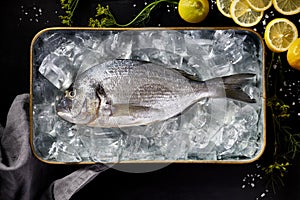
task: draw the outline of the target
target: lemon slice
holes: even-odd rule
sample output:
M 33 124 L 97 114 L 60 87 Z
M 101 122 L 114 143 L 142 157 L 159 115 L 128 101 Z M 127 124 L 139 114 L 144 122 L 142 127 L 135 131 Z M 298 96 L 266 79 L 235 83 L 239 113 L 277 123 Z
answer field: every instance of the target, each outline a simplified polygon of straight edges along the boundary
M 216 2 L 218 10 L 225 16 L 231 18 L 230 12 L 230 8 L 232 1 L 233 0 L 217 0 Z
M 293 15 L 299 13 L 300 13 L 300 0 L 273 0 L 273 4 L 275 9 L 280 13 L 286 15 Z
M 247 1 L 251 7 L 252 8 L 257 11 L 264 11 L 271 7 L 272 5 L 272 0 L 247 0 Z
M 198 23 L 204 20 L 208 14 L 209 10 L 209 4 L 208 0 L 180 0 L 178 4 L 178 11 L 181 18 L 187 22 L 192 23 Z
M 254 26 L 255 25 L 262 19 L 263 15 L 263 11 L 256 11 L 252 8 L 251 7 L 247 1 L 248 0 L 233 0 L 231 5 L 230 8 L 230 12 L 231 16 L 235 23 L 241 26 L 248 27 Z
M 269 22 L 265 30 L 264 37 L 266 44 L 271 51 L 276 52 L 282 52 L 287 51 L 291 44 L 298 38 L 298 34 L 297 27 L 292 22 L 285 18 L 276 18 Z
M 291 45 L 288 49 L 287 54 L 287 60 L 290 66 L 298 70 L 300 70 L 300 38 L 297 38 Z

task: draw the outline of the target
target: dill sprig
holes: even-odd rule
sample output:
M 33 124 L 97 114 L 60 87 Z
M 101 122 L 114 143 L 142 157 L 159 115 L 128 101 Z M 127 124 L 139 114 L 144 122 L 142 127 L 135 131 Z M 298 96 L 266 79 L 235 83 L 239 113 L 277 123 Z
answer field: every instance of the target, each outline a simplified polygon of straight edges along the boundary
M 288 162 L 283 163 L 279 163 L 275 161 L 274 163 L 269 165 L 270 166 L 264 167 L 262 169 L 269 177 L 267 184 L 267 187 L 271 186 L 272 189 L 275 194 L 276 192 L 276 188 L 280 185 L 284 186 L 284 182 L 283 179 L 285 175 L 286 172 L 287 174 L 287 169 L 290 165 L 290 163 Z
M 300 151 L 300 133 L 292 133 L 293 129 L 286 124 L 286 120 L 290 118 L 290 106 L 286 104 L 283 100 L 278 97 L 277 92 L 277 84 L 281 81 L 285 79 L 283 75 L 283 64 L 281 60 L 281 55 L 279 54 L 272 53 L 272 58 L 266 75 L 267 91 L 268 94 L 274 93 L 267 100 L 267 106 L 271 113 L 274 138 L 274 145 L 273 162 L 267 166 L 261 169 L 269 176 L 268 184 L 272 186 L 274 193 L 276 187 L 284 185 L 283 179 L 284 175 L 288 172 L 288 168 L 297 155 Z M 273 91 L 270 90 L 270 84 L 269 79 L 272 68 L 276 72 L 272 74 L 275 76 L 273 86 Z
M 78 5 L 79 0 L 60 0 L 61 8 L 65 11 L 65 15 L 60 15 L 59 18 L 61 20 L 62 24 L 69 26 L 72 26 L 73 23 L 72 18 L 76 9 Z
M 116 20 L 113 14 L 111 13 L 108 4 L 106 7 L 99 4 L 98 5 L 96 9 L 96 13 L 95 18 L 90 18 L 89 20 L 89 24 L 87 24 L 91 27 L 114 27 L 112 26 L 119 27 L 126 27 L 139 25 L 145 23 L 150 17 L 150 15 L 153 9 L 159 4 L 163 2 L 164 2 L 176 5 L 178 4 L 178 1 L 170 0 L 156 0 L 154 1 L 143 8 L 136 17 L 129 22 L 125 24 L 119 24 Z

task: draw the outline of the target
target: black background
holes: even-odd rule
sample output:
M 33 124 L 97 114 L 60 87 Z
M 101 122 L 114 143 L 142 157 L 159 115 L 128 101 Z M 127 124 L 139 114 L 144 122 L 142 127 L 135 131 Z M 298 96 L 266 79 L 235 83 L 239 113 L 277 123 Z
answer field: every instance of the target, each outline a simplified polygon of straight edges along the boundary
M 110 169 L 102 173 L 71 199 L 198 199 L 208 200 L 215 199 L 242 199 L 246 200 L 259 199 L 300 199 L 300 173 L 299 164 L 295 163 L 289 167 L 289 171 L 283 179 L 285 185 L 276 190 L 276 195 L 266 184 L 268 179 L 261 170 L 262 166 L 272 159 L 272 132 L 269 126 L 267 131 L 267 148 L 261 159 L 253 163 L 244 165 L 183 164 L 172 164 L 160 170 L 147 173 L 128 173 Z M 62 12 L 58 1 L 40 0 L 19 0 L 10 1 L 6 0 L 1 2 L 0 11 L 1 32 L 0 67 L 1 75 L 0 89 L 1 93 L 0 120 L 1 124 L 5 127 L 6 116 L 10 106 L 16 95 L 29 92 L 30 82 L 30 48 L 31 40 L 37 32 L 47 27 L 62 26 L 58 17 Z M 290 124 L 296 125 L 299 120 L 299 84 L 300 75 L 298 71 L 287 68 L 284 73 L 292 83 L 293 87 L 285 88 L 288 83 L 282 83 L 282 96 L 291 106 L 291 112 Z M 144 25 L 155 27 L 178 27 L 183 26 L 187 27 L 191 25 L 181 20 L 173 6 L 168 7 L 167 4 L 163 4 L 154 10 L 149 21 Z M 109 4 L 119 23 L 126 23 L 135 16 L 144 5 L 144 1 L 139 0 L 123 1 L 115 1 L 100 1 L 104 5 Z M 93 17 L 98 1 L 94 0 L 81 0 L 74 16 L 74 26 L 86 26 L 89 17 Z M 231 19 L 226 18 L 219 13 L 215 5 L 211 10 L 206 20 L 199 24 L 192 25 L 206 27 L 236 26 Z M 52 165 L 47 173 L 52 177 L 49 182 L 61 177 L 80 167 L 75 166 Z M 299 27 L 299 14 L 290 18 Z M 260 33 L 264 32 L 262 21 L 255 29 Z M 266 51 L 267 63 L 271 53 Z M 267 115 L 268 125 L 271 116 Z M 86 198 L 92 194 L 94 198 Z M 272 17 L 267 19 L 268 23 Z M 47 187 L 47 183 L 43 184 Z

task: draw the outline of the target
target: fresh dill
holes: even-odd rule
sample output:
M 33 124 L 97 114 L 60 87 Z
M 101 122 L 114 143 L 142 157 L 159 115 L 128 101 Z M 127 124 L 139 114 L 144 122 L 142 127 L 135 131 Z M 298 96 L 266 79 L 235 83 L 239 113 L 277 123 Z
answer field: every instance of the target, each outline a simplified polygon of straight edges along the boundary
M 67 26 L 72 26 L 73 23 L 72 18 L 76 9 L 78 5 L 79 0 L 60 0 L 61 7 L 64 12 L 65 10 L 65 15 L 60 15 L 59 18 L 61 21 L 61 23 Z
M 110 10 L 110 9 L 109 5 L 103 6 L 99 3 L 96 9 L 96 13 L 94 17 L 89 18 L 88 25 L 90 27 L 125 27 L 143 25 L 149 20 L 151 12 L 153 11 L 153 9 L 163 2 L 175 5 L 178 5 L 178 0 L 156 0 L 151 3 L 147 5 L 129 22 L 125 24 L 121 24 L 116 21 L 115 17 Z M 78 5 L 79 0 L 60 0 L 61 7 L 62 9 L 65 13 L 65 15 L 60 15 L 59 18 L 60 19 L 62 24 L 69 26 L 73 26 L 73 19 L 72 19 L 75 11 Z
M 300 151 L 300 133 L 294 133 L 292 128 L 286 125 L 286 120 L 290 118 L 290 106 L 286 104 L 283 100 L 278 97 L 277 92 L 277 84 L 285 79 L 283 75 L 283 64 L 281 58 L 281 54 L 272 53 L 272 57 L 266 76 L 267 92 L 270 96 L 267 100 L 267 107 L 269 108 L 271 116 L 273 132 L 274 136 L 274 145 L 273 162 L 267 166 L 262 168 L 265 173 L 269 176 L 269 184 L 272 186 L 274 193 L 276 186 L 284 185 L 283 179 L 284 175 L 288 172 L 288 167 L 292 165 L 292 161 L 297 155 Z M 269 79 L 272 68 L 276 71 L 272 74 L 275 76 L 273 85 L 272 86 L 273 91 L 270 90 L 270 83 Z
M 116 20 L 113 14 L 111 13 L 108 4 L 106 7 L 99 4 L 97 8 L 96 9 L 96 13 L 95 18 L 90 18 L 89 20 L 89 24 L 87 24 L 91 27 L 114 27 L 112 26 L 119 27 L 124 27 L 135 26 L 143 24 L 150 18 L 150 15 L 153 9 L 158 5 L 163 2 L 172 4 L 177 5 L 179 1 L 169 0 L 156 0 L 146 6 L 137 14 L 135 18 L 134 18 L 129 22 L 125 24 L 119 24 Z

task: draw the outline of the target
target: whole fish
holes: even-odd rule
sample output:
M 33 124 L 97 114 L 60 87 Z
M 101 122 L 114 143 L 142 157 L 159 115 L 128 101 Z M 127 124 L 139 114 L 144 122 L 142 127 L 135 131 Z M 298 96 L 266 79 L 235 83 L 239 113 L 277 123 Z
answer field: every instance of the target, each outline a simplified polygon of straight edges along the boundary
M 193 104 L 204 98 L 229 98 L 250 103 L 256 102 L 242 91 L 241 87 L 248 83 L 254 74 L 247 73 L 215 78 L 206 81 L 202 81 L 192 75 L 188 74 L 183 71 L 147 62 L 130 60 L 113 60 L 92 67 L 77 76 L 74 82 L 71 90 L 65 91 L 65 95 L 59 101 L 56 107 L 58 116 L 72 123 L 96 127 L 121 127 L 145 125 L 171 118 L 180 114 Z

